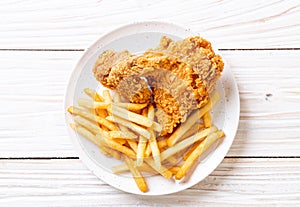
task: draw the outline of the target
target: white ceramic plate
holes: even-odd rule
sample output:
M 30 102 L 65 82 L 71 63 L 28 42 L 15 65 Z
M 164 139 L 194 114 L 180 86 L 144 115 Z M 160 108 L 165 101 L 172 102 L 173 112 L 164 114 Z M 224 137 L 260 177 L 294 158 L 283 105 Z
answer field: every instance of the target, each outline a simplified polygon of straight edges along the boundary
M 80 158 L 91 171 L 102 180 L 112 186 L 119 189 L 130 193 L 148 195 L 157 195 L 168 194 L 180 191 L 195 185 L 207 176 L 216 168 L 226 155 L 234 139 L 238 126 L 240 106 L 239 101 L 239 97 L 237 85 L 232 74 L 229 69 L 228 65 L 225 60 L 225 66 L 223 74 L 217 86 L 217 90 L 221 95 L 220 101 L 214 106 L 213 113 L 213 122 L 216 126 L 224 131 L 226 135 L 225 139 L 199 164 L 188 181 L 169 181 L 159 175 L 147 177 L 147 182 L 149 187 L 149 191 L 145 193 L 140 192 L 130 174 L 116 175 L 111 172 L 111 167 L 121 162 L 112 158 L 108 158 L 101 154 L 96 146 L 70 129 L 69 123 L 73 122 L 70 115 L 66 113 L 66 121 L 69 134 L 74 142 L 75 147 L 79 154 Z M 133 53 L 139 53 L 157 46 L 162 35 L 166 35 L 176 40 L 197 34 L 193 33 L 189 30 L 173 24 L 158 22 L 142 22 L 124 26 L 112 31 L 98 39 L 91 47 L 87 49 L 75 68 L 70 78 L 67 89 L 65 99 L 65 111 L 69 105 L 77 105 L 76 100 L 86 95 L 82 92 L 84 88 L 90 88 L 99 89 L 99 83 L 95 79 L 92 72 L 93 66 L 99 54 L 108 49 L 113 49 L 117 51 L 126 49 Z M 218 50 L 214 48 L 215 52 L 220 54 Z

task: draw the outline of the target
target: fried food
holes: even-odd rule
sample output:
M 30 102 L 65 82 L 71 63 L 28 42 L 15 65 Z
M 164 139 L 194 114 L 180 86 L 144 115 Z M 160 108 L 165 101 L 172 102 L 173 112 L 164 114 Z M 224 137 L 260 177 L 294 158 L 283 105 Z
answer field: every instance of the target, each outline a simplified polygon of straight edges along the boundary
M 220 77 L 224 67 L 224 64 L 220 55 L 216 55 L 212 47 L 210 42 L 199 36 L 195 36 L 183 39 L 184 40 L 174 41 L 170 38 L 163 36 L 158 47 L 154 49 L 149 51 L 161 52 L 169 56 L 175 57 L 184 62 L 192 66 L 193 70 L 193 74 L 194 82 L 198 85 L 204 84 L 205 87 L 199 90 L 199 96 L 205 97 L 206 93 L 204 92 L 211 93 L 214 89 L 217 81 Z M 203 101 L 207 100 L 206 98 L 202 98 Z M 199 104 L 201 105 L 201 101 Z
M 156 114 L 157 121 L 162 125 L 162 130 L 160 134 L 162 136 L 173 132 L 174 128 L 179 124 L 184 122 L 192 110 L 204 106 L 207 102 L 210 94 L 214 89 L 223 69 L 224 65 L 220 56 L 215 54 L 211 46 L 210 42 L 198 36 L 188 38 L 178 41 L 174 41 L 167 37 L 163 36 L 158 47 L 154 49 L 149 50 L 143 54 L 138 56 L 130 54 L 128 51 L 116 52 L 110 50 L 106 51 L 100 55 L 94 67 L 94 75 L 103 85 L 111 89 L 116 90 L 124 97 L 133 103 L 147 103 L 151 102 L 151 96 L 153 96 L 153 101 L 157 109 Z

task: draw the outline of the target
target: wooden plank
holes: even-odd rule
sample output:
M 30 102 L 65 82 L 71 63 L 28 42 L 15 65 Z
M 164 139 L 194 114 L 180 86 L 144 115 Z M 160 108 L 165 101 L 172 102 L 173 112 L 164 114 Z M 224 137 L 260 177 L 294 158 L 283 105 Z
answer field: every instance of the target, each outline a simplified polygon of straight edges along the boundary
M 221 48 L 300 48 L 300 12 L 299 1 L 295 0 L 275 1 L 251 1 L 227 0 L 223 1 L 211 0 L 203 1 L 193 0 L 187 2 L 182 0 L 174 1 L 170 0 L 164 1 L 153 0 L 146 3 L 136 0 L 112 1 L 100 1 L 96 0 L 82 1 L 62 1 L 58 0 L 46 1 L 19 1 L 1 0 L 0 5 L 0 48 L 58 49 L 71 49 L 86 48 L 97 38 L 108 31 L 121 25 L 142 20 L 162 20 L 174 22 L 185 26 L 213 41 Z
M 0 118 L 0 157 L 55 157 L 78 156 L 74 150 L 65 128 L 63 106 L 64 93 L 68 77 L 82 52 L 46 51 L 42 52 L 0 51 L 0 58 Z M 300 74 L 298 70 L 300 66 L 299 51 L 223 51 L 224 58 L 228 61 L 239 85 L 241 102 L 241 113 L 239 129 L 233 145 L 228 155 L 233 156 L 300 156 L 299 146 L 300 142 L 300 113 L 299 109 L 300 97 Z
M 223 206 L 254 206 L 271 206 L 275 205 L 282 206 L 295 206 L 300 205 L 300 158 L 288 159 L 228 159 L 227 157 L 213 173 L 201 182 L 191 188 L 181 192 L 165 196 L 147 197 L 136 196 L 119 191 L 109 186 L 100 180 L 84 167 L 82 163 L 78 160 L 5 160 L 0 160 L 0 206 L 18 206 L 21 202 L 23 206 L 70 206 L 147 206 Z

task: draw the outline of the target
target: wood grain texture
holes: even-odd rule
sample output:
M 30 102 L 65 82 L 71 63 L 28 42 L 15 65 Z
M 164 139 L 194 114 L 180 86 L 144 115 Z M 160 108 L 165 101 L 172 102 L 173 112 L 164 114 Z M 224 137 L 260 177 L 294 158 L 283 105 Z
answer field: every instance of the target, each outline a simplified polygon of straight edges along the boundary
M 68 77 L 82 52 L 44 51 L 21 51 L 0 51 L 0 118 L 0 157 L 58 157 L 77 156 L 70 139 L 67 134 L 64 123 L 63 100 Z M 300 63 L 299 57 L 300 51 L 223 51 L 223 56 L 228 62 L 236 78 L 240 90 L 241 106 L 241 114 L 238 132 L 228 156 L 300 156 L 299 146 L 300 142 L 300 75 L 299 71 Z
M 300 159 L 255 159 L 255 163 L 252 159 L 228 159 L 227 157 L 213 173 L 201 182 L 191 188 L 179 193 L 164 196 L 148 197 L 137 196 L 121 192 L 109 186 L 100 180 L 84 167 L 79 160 L 42 160 L 38 161 L 30 160 L 17 161 L 7 160 L 0 160 L 0 206 L 19 206 L 22 202 L 22 206 L 90 206 L 159 206 L 239 206 L 257 206 L 296 206 L 300 205 Z
M 149 1 L 127 0 L 122 1 L 114 0 L 96 0 L 80 1 L 76 0 L 62 1 L 58 0 L 48 1 L 29 0 L 24 1 L 1 0 L 0 5 L 0 48 L 57 49 L 71 49 L 86 48 L 101 35 L 112 29 L 124 24 L 142 20 L 164 20 L 180 24 L 202 34 L 205 37 L 213 41 L 221 48 L 300 48 L 300 13 L 299 0 L 281 0 L 271 1 L 249 0 L 245 1 L 233 0 L 209 0 L 205 1 L 191 0 L 187 1 L 177 0 L 160 1 L 156 0 Z

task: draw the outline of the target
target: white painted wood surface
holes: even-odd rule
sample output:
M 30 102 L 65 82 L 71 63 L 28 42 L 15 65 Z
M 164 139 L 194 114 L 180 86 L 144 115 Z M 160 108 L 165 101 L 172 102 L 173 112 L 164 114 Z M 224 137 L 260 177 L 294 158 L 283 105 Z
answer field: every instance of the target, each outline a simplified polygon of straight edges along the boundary
M 300 159 L 268 159 L 262 158 L 253 160 L 252 158 L 234 159 L 227 158 L 222 163 L 213 173 L 200 183 L 187 190 L 171 195 L 150 197 L 137 196 L 121 192 L 109 186 L 98 179 L 77 160 L 38 160 L 34 161 L 30 160 L 22 161 L 0 160 L 0 206 L 32 206 L 122 206 L 221 206 L 300 206 L 300 186 L 298 182 L 300 178 Z
M 142 1 L 132 0 L 96 0 L 40 1 L 36 0 L 18 1 L 1 0 L 0 5 L 0 206 L 175 206 L 300 206 L 300 71 L 300 2 L 296 0 L 267 1 L 209 0 L 205 1 L 189 0 Z M 165 20 L 184 25 L 202 34 L 222 49 L 234 49 L 222 51 L 224 57 L 230 65 L 239 85 L 241 101 L 241 114 L 238 133 L 229 153 L 222 163 L 210 176 L 192 188 L 173 195 L 154 197 L 135 196 L 118 191 L 98 179 L 76 159 L 66 159 L 79 156 L 74 150 L 64 125 L 63 98 L 67 79 L 83 51 L 78 51 L 87 47 L 102 34 L 118 26 L 138 20 Z M 52 157 L 60 158 L 52 160 L 46 159 Z
M 237 0 L 208 0 L 204 1 L 192 0 L 185 1 L 181 0 L 168 1 L 155 0 L 147 1 L 125 0 L 94 0 L 82 1 L 78 0 L 66 1 L 55 0 L 47 1 L 32 0 L 22 1 L 1 0 L 0 5 L 0 48 L 31 48 L 72 49 L 85 48 L 101 35 L 117 26 L 140 20 L 164 20 L 178 23 L 190 28 L 194 31 L 199 32 L 209 39 L 217 43 L 220 48 L 291 48 L 300 47 L 300 26 L 299 22 L 300 16 L 299 0 L 280 0 L 272 1 L 250 0 L 243 1 Z
M 64 123 L 63 101 L 66 84 L 73 67 L 82 52 L 44 51 L 0 51 L 1 72 L 0 115 L 2 120 L 0 139 L 0 157 L 55 157 L 78 156 L 73 150 L 70 139 L 67 135 Z M 300 142 L 300 110 L 299 106 L 300 100 L 300 75 L 298 71 L 300 67 L 300 50 L 294 51 L 223 51 L 224 56 L 230 65 L 239 86 L 241 102 L 241 111 L 240 124 L 237 136 L 228 155 L 233 156 L 300 156 L 299 146 Z

